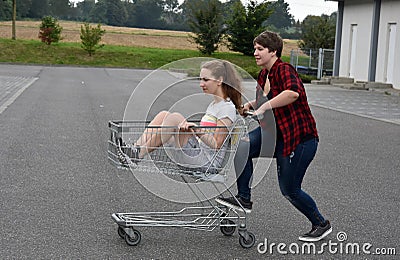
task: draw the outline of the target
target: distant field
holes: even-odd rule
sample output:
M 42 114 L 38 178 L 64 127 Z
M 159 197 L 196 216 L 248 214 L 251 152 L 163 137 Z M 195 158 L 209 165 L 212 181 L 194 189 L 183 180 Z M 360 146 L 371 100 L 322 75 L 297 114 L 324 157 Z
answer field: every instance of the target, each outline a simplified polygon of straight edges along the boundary
M 103 25 L 102 28 L 106 30 L 106 34 L 103 36 L 102 41 L 104 44 L 113 45 L 157 48 L 168 49 L 191 50 L 197 50 L 196 46 L 197 45 L 190 41 L 189 32 L 170 31 L 166 30 L 145 29 L 109 26 Z M 38 36 L 40 21 L 16 21 L 16 35 L 17 39 L 38 40 Z M 63 42 L 80 42 L 80 28 L 82 23 L 78 22 L 64 21 L 59 22 L 63 29 L 62 34 Z M 0 22 L 0 38 L 11 38 L 11 21 L 7 21 L 5 22 Z M 297 40 L 285 40 L 284 50 L 282 55 L 289 56 L 292 49 L 297 49 Z M 225 45 L 221 46 L 219 51 L 225 52 L 229 52 L 228 48 Z

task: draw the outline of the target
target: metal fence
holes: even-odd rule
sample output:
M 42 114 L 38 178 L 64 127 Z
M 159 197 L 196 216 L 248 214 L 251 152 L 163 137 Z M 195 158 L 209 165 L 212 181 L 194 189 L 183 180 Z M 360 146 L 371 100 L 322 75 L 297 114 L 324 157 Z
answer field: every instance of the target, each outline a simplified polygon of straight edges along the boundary
M 298 73 L 315 76 L 319 79 L 325 76 L 332 76 L 334 65 L 334 49 L 325 49 L 319 48 L 321 49 L 295 49 L 291 50 L 290 63 L 297 69 Z

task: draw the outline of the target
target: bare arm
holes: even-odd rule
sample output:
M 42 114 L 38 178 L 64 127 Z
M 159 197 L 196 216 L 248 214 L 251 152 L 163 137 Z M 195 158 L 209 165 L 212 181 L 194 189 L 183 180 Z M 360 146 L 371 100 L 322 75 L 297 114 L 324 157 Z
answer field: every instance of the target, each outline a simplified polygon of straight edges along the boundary
M 228 118 L 224 118 L 217 121 L 217 128 L 213 131 L 209 133 L 206 132 L 206 128 L 200 128 L 202 127 L 196 128 L 188 128 L 191 126 L 197 126 L 196 124 L 187 122 L 181 125 L 180 128 L 183 129 L 192 129 L 193 133 L 199 137 L 206 145 L 213 149 L 219 149 L 223 144 L 225 140 L 228 133 L 228 131 L 227 127 L 231 125 L 232 121 Z
M 294 102 L 298 99 L 299 95 L 297 92 L 290 90 L 284 90 L 278 95 L 262 105 L 255 111 L 255 114 L 258 115 L 263 114 L 266 110 L 270 110 L 271 109 L 285 106 L 290 104 Z

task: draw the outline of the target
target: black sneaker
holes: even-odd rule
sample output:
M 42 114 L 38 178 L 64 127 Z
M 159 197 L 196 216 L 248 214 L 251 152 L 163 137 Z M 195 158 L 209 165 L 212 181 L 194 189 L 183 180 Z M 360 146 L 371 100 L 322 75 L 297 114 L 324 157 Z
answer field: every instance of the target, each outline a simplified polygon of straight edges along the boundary
M 332 232 L 332 228 L 329 221 L 327 220 L 323 226 L 318 225 L 312 227 L 311 231 L 299 237 L 300 242 L 301 241 L 310 242 L 316 242 L 321 240 L 331 233 Z
M 121 137 L 118 140 L 117 151 L 117 155 L 118 159 L 121 164 L 121 166 L 129 168 L 128 167 L 133 164 L 131 163 L 137 164 L 140 160 L 139 156 L 140 152 L 140 147 L 138 146 L 131 147 L 124 143 Z
M 216 202 L 217 202 L 225 206 L 236 209 L 237 210 L 243 211 L 243 209 L 246 213 L 250 213 L 252 209 L 252 206 L 253 202 L 249 201 L 245 201 L 238 195 L 234 197 L 224 198 L 222 197 L 216 198 Z

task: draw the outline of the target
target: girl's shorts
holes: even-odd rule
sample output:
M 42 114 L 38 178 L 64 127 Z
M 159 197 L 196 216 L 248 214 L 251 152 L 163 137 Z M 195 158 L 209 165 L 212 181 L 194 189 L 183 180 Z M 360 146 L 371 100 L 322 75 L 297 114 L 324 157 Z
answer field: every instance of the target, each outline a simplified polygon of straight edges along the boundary
M 216 172 L 221 167 L 223 160 L 224 154 L 223 147 L 218 150 L 212 149 L 207 146 L 203 142 L 199 141 L 197 137 L 194 136 L 189 139 L 187 143 L 180 148 L 178 147 L 173 149 L 171 156 L 174 161 L 179 165 L 186 168 L 210 172 Z

